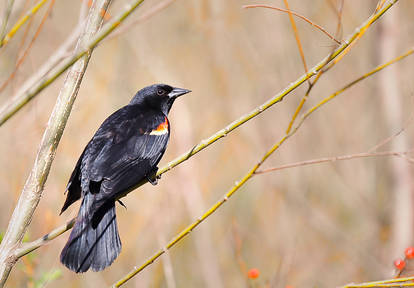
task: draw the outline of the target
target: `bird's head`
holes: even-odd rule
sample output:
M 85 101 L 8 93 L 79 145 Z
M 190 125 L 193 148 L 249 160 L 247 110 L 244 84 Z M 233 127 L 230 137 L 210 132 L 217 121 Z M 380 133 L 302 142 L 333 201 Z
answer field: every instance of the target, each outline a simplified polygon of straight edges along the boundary
M 188 93 L 192 91 L 186 89 L 173 87 L 165 84 L 153 84 L 155 85 L 148 86 L 138 91 L 129 104 L 130 105 L 134 105 L 141 104 L 146 105 L 154 109 L 161 110 L 166 116 L 171 108 L 176 98 L 183 95 Z

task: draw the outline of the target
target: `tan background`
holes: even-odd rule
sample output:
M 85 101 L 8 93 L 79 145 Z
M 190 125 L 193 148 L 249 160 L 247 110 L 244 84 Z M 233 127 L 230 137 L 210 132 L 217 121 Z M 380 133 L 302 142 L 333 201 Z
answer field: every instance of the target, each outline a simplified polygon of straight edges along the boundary
M 129 283 L 125 287 L 243 287 L 249 285 L 277 287 L 335 287 L 347 283 L 392 277 L 392 262 L 412 240 L 411 215 L 399 218 L 400 204 L 396 192 L 395 166 L 401 167 L 412 174 L 413 170 L 404 160 L 393 161 L 388 158 L 378 158 L 302 167 L 256 176 L 227 203 L 188 237 Z M 287 14 L 261 9 L 244 10 L 240 6 L 254 2 L 231 0 L 177 0 L 169 7 L 117 37 L 106 41 L 94 52 L 51 170 L 42 199 L 29 229 L 27 239 L 34 240 L 77 214 L 78 204 L 63 215 L 58 215 L 64 200 L 63 192 L 78 156 L 99 125 L 110 113 L 126 104 L 137 90 L 149 84 L 160 82 L 191 89 L 192 93 L 178 100 L 170 113 L 171 140 L 161 166 L 268 99 L 304 72 Z M 282 137 L 290 118 L 305 90 L 304 84 L 283 101 L 162 177 L 158 186 L 146 185 L 123 199 L 128 209 L 118 207 L 117 211 L 123 250 L 115 263 L 103 272 L 74 275 L 59 263 L 59 254 L 67 238 L 66 234 L 21 260 L 12 271 L 7 287 L 31 287 L 48 272 L 58 269 L 64 273 L 47 287 L 107 287 L 133 267 L 141 264 L 179 231 L 198 217 L 247 172 L 272 145 Z M 413 106 L 413 58 L 408 58 L 395 65 L 395 74 L 377 75 L 357 85 L 314 114 L 294 137 L 289 140 L 266 162 L 265 167 L 321 157 L 363 152 L 404 127 L 403 146 L 412 147 L 413 128 L 407 125 Z M 0 157 L 0 232 L 4 231 L 34 159 L 42 133 L 62 83 L 61 77 L 1 128 Z M 414 44 L 414 1 L 401 1 L 377 22 L 335 68 L 323 77 L 312 93 L 305 109 L 362 74 L 402 53 Z M 8 100 L 19 87 L 51 54 L 66 38 L 78 20 L 81 1 L 56 1 L 53 12 L 14 82 L 0 96 L 1 104 Z M 295 18 L 309 68 L 331 52 L 334 42 L 305 22 Z M 310 1 L 290 0 L 290 7 L 334 33 L 337 21 L 335 13 L 327 0 Z M 375 10 L 376 1 L 345 0 L 342 36 L 347 36 Z M 0 80 L 5 80 L 14 67 L 23 33 L 19 32 L 0 54 Z M 387 96 L 397 102 L 398 118 L 389 121 L 390 106 L 383 101 L 383 87 L 393 76 L 400 91 Z M 246 280 L 241 262 L 248 268 L 255 267 L 262 272 L 255 282 Z M 139 17 L 160 1 L 147 0 L 127 22 Z M 410 178 L 401 181 L 408 200 L 414 189 Z M 109 12 L 115 15 L 126 1 L 115 1 Z M 44 7 L 32 23 L 31 34 L 45 12 Z M 284 8 L 283 1 L 258 1 Z M 15 22 L 21 10 L 12 15 L 11 23 Z M 401 244 L 398 235 L 407 235 Z M 22 7 L 22 1 L 16 1 L 16 7 Z M 389 144 L 384 150 L 394 149 Z

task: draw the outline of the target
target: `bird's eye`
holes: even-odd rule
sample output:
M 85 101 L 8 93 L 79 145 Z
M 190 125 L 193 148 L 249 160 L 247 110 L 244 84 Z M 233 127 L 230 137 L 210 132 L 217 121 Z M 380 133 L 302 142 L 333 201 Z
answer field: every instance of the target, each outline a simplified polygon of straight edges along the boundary
M 158 89 L 157 92 L 157 94 L 161 96 L 162 95 L 166 92 L 165 91 L 161 89 Z

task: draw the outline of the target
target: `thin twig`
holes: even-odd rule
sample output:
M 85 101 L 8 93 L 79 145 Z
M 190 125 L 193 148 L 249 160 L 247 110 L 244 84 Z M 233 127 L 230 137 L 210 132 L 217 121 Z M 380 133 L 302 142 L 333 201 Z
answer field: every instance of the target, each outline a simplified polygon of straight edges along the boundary
M 340 54 L 337 58 L 324 68 L 324 72 L 329 70 L 334 66 L 340 61 L 342 60 L 344 56 L 348 54 L 348 53 L 352 48 L 365 33 L 366 32 L 368 27 L 362 27 L 357 37 L 354 42 L 349 44 L 348 46 L 341 55 Z M 392 0 L 391 1 L 391 3 L 393 4 L 397 3 Z M 343 7 L 341 6 L 340 8 L 342 9 Z M 342 10 L 339 11 L 342 13 Z M 377 12 L 374 13 L 374 14 L 375 15 Z
M 112 287 L 119 287 L 124 284 L 144 269 L 150 265 L 169 249 L 175 245 L 186 236 L 195 228 L 203 222 L 226 202 L 250 179 L 254 176 L 254 174 L 267 159 L 279 148 L 281 144 L 295 133 L 298 129 L 294 129 L 291 133 L 286 135 L 268 151 L 263 156 L 259 162 L 254 165 L 252 169 L 239 180 L 235 184 L 226 194 L 199 218 L 183 230 L 168 243 L 165 248 L 161 249 L 148 259 L 145 263 L 138 267 L 133 268 L 131 271 L 121 278 L 118 282 L 114 283 Z M 390 2 L 379 11 L 368 19 L 362 26 L 366 29 L 375 21 L 373 18 L 377 19 L 389 9 L 392 5 L 396 3 L 397 1 Z M 357 35 L 353 35 L 350 39 L 356 39 Z
M 87 67 L 92 52 L 92 48 L 85 56 L 81 58 L 72 66 L 67 75 L 62 88 L 60 92 L 41 141 L 38 153 L 32 170 L 28 178 L 17 203 L 5 234 L 0 246 L 0 287 L 3 287 L 6 282 L 11 270 L 18 258 L 15 253 L 16 249 L 20 246 L 24 235 L 32 219 L 33 215 L 42 195 L 43 189 L 61 137 L 78 92 L 82 79 Z M 108 7 L 112 0 L 95 0 L 90 10 L 87 21 L 82 34 L 79 38 L 76 50 L 83 49 L 85 43 L 89 41 L 102 25 L 103 20 L 99 13 L 102 9 L 107 10 Z
M 47 87 L 79 59 L 88 53 L 89 50 L 94 48 L 129 16 L 144 0 L 132 0 L 120 13 L 109 22 L 103 26 L 97 34 L 87 43 L 84 46 L 79 52 L 65 59 L 60 63 L 40 81 L 36 82 L 31 88 L 16 95 L 0 109 L 0 126 L 2 125 L 11 117 L 40 92 Z
M 401 55 L 393 59 L 388 62 L 378 66 L 374 69 L 358 78 L 351 82 L 347 84 L 343 87 L 321 101 L 306 112 L 301 118 L 298 124 L 295 129 L 296 130 L 301 126 L 308 116 L 310 116 L 314 111 L 318 109 L 326 103 L 330 101 L 340 94 L 344 92 L 344 91 L 358 83 L 368 77 L 397 62 L 414 53 L 414 48 L 410 48 L 408 51 Z
M 375 12 L 382 8 L 383 6 L 387 0 L 379 0 L 376 7 Z
M 33 251 L 42 246 L 43 246 L 49 242 L 62 234 L 73 227 L 74 223 L 75 225 L 76 218 L 73 218 L 64 225 L 61 226 L 53 230 L 49 233 L 38 239 L 34 241 L 26 243 L 24 243 L 14 252 L 14 256 L 15 258 L 19 258 Z
M 308 70 L 305 57 L 304 54 L 301 42 L 298 31 L 296 25 L 295 21 L 292 15 L 293 15 L 292 11 L 290 10 L 289 5 L 287 0 L 283 0 L 288 12 L 289 17 L 294 34 L 295 38 L 301 58 L 304 68 L 306 74 L 308 71 Z M 311 83 L 309 79 L 308 80 L 309 86 L 311 86 Z
M 336 32 L 334 37 L 341 38 L 340 35 L 342 35 L 342 16 L 344 4 L 344 0 L 340 0 L 338 5 L 337 14 L 338 19 Z
M 117 37 L 126 32 L 134 26 L 143 22 L 147 20 L 154 15 L 166 8 L 176 0 L 166 0 L 161 2 L 154 6 L 139 17 L 135 20 L 120 27 L 118 29 L 105 39 L 105 41 L 107 41 Z
M 340 45 L 342 43 L 336 39 L 321 26 L 315 23 L 304 16 L 298 13 L 291 10 L 290 9 L 290 13 L 300 18 L 308 23 L 318 29 L 325 34 L 331 39 Z M 278 7 L 262 4 L 255 4 L 251 5 L 245 5 L 241 7 L 248 9 L 249 8 L 266 8 L 275 10 L 287 13 L 289 13 L 289 10 L 283 9 Z
M 11 29 L 4 38 L 1 39 L 0 43 L 0 47 L 2 47 L 7 44 L 10 40 L 15 34 L 22 26 L 25 22 L 35 14 L 48 0 L 41 0 L 33 6 L 24 16 L 20 18 L 17 22 Z
M 50 4 L 41 21 L 31 41 L 28 46 L 23 53 L 23 54 L 18 60 L 15 66 L 14 70 L 10 75 L 0 86 L 0 92 L 4 90 L 4 89 L 8 84 L 15 76 L 19 68 L 23 63 L 27 56 L 32 46 L 36 40 L 42 29 L 44 24 L 48 18 L 51 12 L 55 2 L 55 0 L 51 0 Z
M 297 162 L 261 170 L 255 172 L 255 174 L 262 174 L 281 170 L 285 169 L 298 167 L 311 165 L 345 160 L 349 160 L 361 158 L 368 158 L 380 156 L 396 156 L 401 157 L 413 152 L 412 150 L 408 151 L 404 151 L 400 152 L 396 151 L 371 152 L 366 152 L 354 154 L 340 156 L 328 157 L 321 158 Z
M 311 91 L 316 84 L 320 79 L 323 73 L 324 73 L 328 70 L 326 69 L 321 69 L 316 76 L 313 80 L 314 81 L 309 81 L 309 86 L 305 94 L 302 98 L 297 107 L 291 119 L 285 134 L 289 134 L 293 126 L 293 125 L 302 109 L 303 108 L 305 103 L 308 99 Z M 338 13 L 338 22 L 336 36 L 337 38 L 341 25 L 342 9 L 343 5 L 340 5 Z M 304 56 L 300 46 L 300 50 L 302 57 L 302 58 L 304 62 Z M 332 48 L 331 54 L 333 54 L 336 48 Z M 305 70 L 306 68 L 306 63 L 305 65 Z
M 407 127 L 408 126 L 410 125 L 413 119 L 414 114 L 412 114 L 409 118 L 406 124 L 400 129 L 397 132 L 383 140 L 368 150 L 368 152 L 373 152 L 377 150 L 393 140 L 393 139 L 397 137 L 403 132 L 404 132 Z
M 13 8 L 14 2 L 14 0 L 8 0 L 7 5 L 4 11 L 3 19 L 0 30 L 0 43 L 2 43 L 5 36 L 6 31 L 8 23 L 9 17 Z

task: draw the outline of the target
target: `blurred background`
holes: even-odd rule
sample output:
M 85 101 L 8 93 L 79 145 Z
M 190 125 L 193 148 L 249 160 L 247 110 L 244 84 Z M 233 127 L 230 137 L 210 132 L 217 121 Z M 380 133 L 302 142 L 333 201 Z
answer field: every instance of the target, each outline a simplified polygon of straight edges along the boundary
M 282 170 L 255 176 L 223 206 L 185 239 L 128 283 L 127 287 L 338 287 L 347 283 L 392 278 L 394 258 L 402 257 L 406 247 L 413 244 L 413 164 L 399 157 L 373 157 Z M 203 0 L 176 0 L 163 10 L 104 41 L 94 51 L 56 155 L 43 195 L 25 239 L 29 241 L 37 239 L 76 215 L 79 203 L 59 217 L 68 179 L 84 147 L 104 119 L 115 110 L 128 103 L 137 90 L 153 83 L 165 83 L 194 91 L 177 101 L 170 114 L 171 140 L 160 167 L 231 122 L 264 102 L 302 75 L 304 70 L 287 13 L 262 8 L 242 9 L 245 4 L 261 3 L 285 8 L 283 1 Z M 99 273 L 73 274 L 59 263 L 59 254 L 70 233 L 65 234 L 20 260 L 12 270 L 7 287 L 90 287 L 109 286 L 135 266 L 140 265 L 181 230 L 200 216 L 250 170 L 269 148 L 283 136 L 294 112 L 307 87 L 306 82 L 281 102 L 176 168 L 163 175 L 157 186 L 145 185 L 122 199 L 127 208 L 117 207 L 118 223 L 123 246 L 121 254 L 111 267 Z M 379 150 L 407 151 L 413 148 L 413 128 L 410 119 L 413 108 L 414 82 L 414 60 L 411 56 L 353 87 L 311 116 L 297 133 L 265 162 L 263 169 L 304 160 L 365 152 L 403 129 L 405 130 Z M 0 232 L 4 233 L 19 195 L 32 167 L 45 126 L 63 82 L 62 76 L 1 127 L 0 158 Z M 414 1 L 400 1 L 371 27 L 339 64 L 322 77 L 312 91 L 304 109 L 308 109 L 352 80 L 406 51 L 414 42 Z M 57 1 L 19 71 L 0 94 L 0 104 L 6 103 L 26 80 L 37 71 L 69 36 L 79 21 L 83 1 Z M 49 3 L 0 51 L 0 83 L 6 81 L 33 37 Z M 334 35 L 337 28 L 339 0 L 289 0 L 289 8 L 304 15 Z M 335 48 L 336 43 L 301 19 L 295 18 L 308 67 L 312 67 Z M 342 13 L 342 27 L 337 38 L 342 40 L 375 11 L 377 0 L 345 0 Z M 36 2 L 29 0 L 16 0 L 10 20 L 11 25 Z M 129 25 L 164 0 L 148 0 L 123 25 Z M 128 0 L 116 0 L 108 11 L 115 16 Z M 253 267 L 261 272 L 257 279 L 248 279 L 246 273 Z

